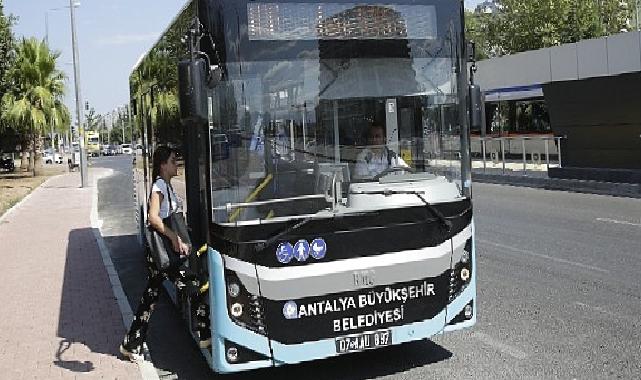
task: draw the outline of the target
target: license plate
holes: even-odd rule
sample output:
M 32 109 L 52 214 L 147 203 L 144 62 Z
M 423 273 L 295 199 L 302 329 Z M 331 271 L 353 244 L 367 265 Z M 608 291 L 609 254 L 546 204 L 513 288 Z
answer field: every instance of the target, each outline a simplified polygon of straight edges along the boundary
M 336 352 L 339 353 L 356 352 L 390 345 L 392 339 L 391 330 L 380 330 L 378 331 L 365 333 L 335 338 L 336 348 Z

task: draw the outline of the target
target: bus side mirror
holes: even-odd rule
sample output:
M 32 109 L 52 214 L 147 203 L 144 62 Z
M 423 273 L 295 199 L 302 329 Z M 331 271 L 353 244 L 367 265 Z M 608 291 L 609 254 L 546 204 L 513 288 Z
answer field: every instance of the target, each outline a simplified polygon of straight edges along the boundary
M 208 82 L 209 67 L 204 59 L 199 58 L 194 60 L 183 60 L 179 62 L 178 78 L 179 96 L 181 119 L 186 120 L 200 119 L 204 120 L 208 120 L 207 94 L 206 86 Z
M 470 86 L 470 131 L 481 131 L 482 127 L 482 111 L 483 103 L 481 90 L 479 86 L 474 84 Z

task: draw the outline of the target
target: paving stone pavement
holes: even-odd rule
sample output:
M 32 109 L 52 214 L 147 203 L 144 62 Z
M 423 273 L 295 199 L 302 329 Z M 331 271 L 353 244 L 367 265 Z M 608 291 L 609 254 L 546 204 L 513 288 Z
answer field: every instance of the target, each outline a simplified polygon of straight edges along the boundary
M 137 366 L 120 358 L 117 347 L 125 332 L 121 314 L 112 290 L 91 225 L 92 195 L 96 189 L 94 185 L 83 189 L 79 188 L 80 178 L 78 173 L 69 173 L 49 179 L 0 221 L 0 261 L 2 265 L 0 280 L 0 379 L 137 379 L 141 376 Z M 92 169 L 94 176 L 100 173 Z

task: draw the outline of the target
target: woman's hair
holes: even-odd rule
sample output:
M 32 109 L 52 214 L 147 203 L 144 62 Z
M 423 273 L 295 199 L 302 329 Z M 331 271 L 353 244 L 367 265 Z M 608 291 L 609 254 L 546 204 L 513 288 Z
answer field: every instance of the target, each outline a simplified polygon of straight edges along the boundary
M 172 148 L 164 145 L 159 145 L 155 150 L 153 155 L 153 159 L 152 178 L 154 182 L 160 175 L 160 168 L 162 164 L 166 163 L 169 159 L 170 155 L 174 152 Z

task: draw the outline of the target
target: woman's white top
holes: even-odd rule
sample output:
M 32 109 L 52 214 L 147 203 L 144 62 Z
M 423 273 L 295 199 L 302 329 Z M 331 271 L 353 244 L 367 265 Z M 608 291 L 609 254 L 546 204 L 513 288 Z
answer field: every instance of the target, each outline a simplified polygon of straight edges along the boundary
M 167 218 L 170 214 L 178 211 L 181 206 L 181 202 L 172 190 L 162 178 L 157 178 L 152 187 L 152 193 L 155 192 L 161 193 L 163 197 L 160 207 L 159 216 L 163 219 Z M 172 208 L 170 213 L 170 206 L 169 197 L 171 197 L 171 204 Z

